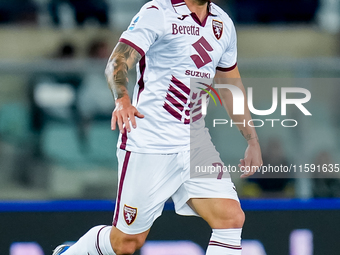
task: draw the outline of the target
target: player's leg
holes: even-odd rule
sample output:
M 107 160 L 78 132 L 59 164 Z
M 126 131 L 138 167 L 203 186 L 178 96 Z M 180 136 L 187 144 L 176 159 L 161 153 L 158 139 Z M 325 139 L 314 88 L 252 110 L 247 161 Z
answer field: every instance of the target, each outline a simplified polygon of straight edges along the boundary
M 122 255 L 133 254 L 137 250 L 141 248 L 144 243 L 149 231 L 146 231 L 142 233 L 133 235 L 126 234 L 119 230 L 113 226 L 96 226 L 90 230 L 73 245 L 63 252 L 61 249 L 59 253 L 55 253 L 53 254 L 74 255 L 89 255 L 87 254 L 96 255 Z
M 212 234 L 206 254 L 209 255 L 237 255 L 241 254 L 241 234 L 245 216 L 238 201 L 232 199 L 216 198 L 193 198 L 188 201 L 188 203 L 192 209 L 204 219 L 212 227 Z
M 196 215 L 201 217 L 208 222 L 212 229 L 212 234 L 206 254 L 209 255 L 241 255 L 242 250 L 241 245 L 241 234 L 243 225 L 245 218 L 244 214 L 239 204 L 236 192 L 230 179 L 221 180 L 213 179 L 193 179 L 185 182 L 173 197 L 175 204 L 176 212 L 181 215 Z M 186 202 L 180 199 L 181 196 L 187 198 Z
M 245 217 L 244 213 L 238 201 L 232 199 L 218 198 L 191 198 L 188 202 L 191 208 L 201 216 L 213 229 L 238 228 L 242 228 L 244 223 Z
M 178 190 L 172 197 L 175 204 L 176 212 L 181 215 L 193 215 L 200 216 L 208 222 L 212 229 L 212 234 L 207 251 L 207 255 L 241 255 L 241 234 L 245 216 L 240 206 L 236 192 L 230 178 L 222 179 L 201 178 L 199 179 L 190 179 L 184 182 Z
M 139 234 L 129 235 L 131 234 L 126 234 L 121 231 L 115 227 L 112 227 L 110 237 L 111 244 L 113 248 L 113 249 L 117 255 L 133 254 L 135 251 L 140 249 L 143 245 L 149 232 L 149 230 Z
M 172 197 L 175 204 L 176 213 L 183 215 L 195 215 L 200 216 L 208 222 L 212 229 L 212 236 L 207 251 L 207 255 L 241 255 L 241 233 L 244 220 L 244 214 L 240 206 L 237 193 L 228 173 L 223 173 L 223 164 L 216 149 L 211 142 L 209 137 L 200 136 L 203 145 L 191 149 L 190 154 L 183 155 L 187 157 L 186 175 L 185 180 L 179 189 Z
M 177 154 L 164 155 L 146 154 L 142 154 L 119 150 L 117 153 L 119 164 L 119 182 L 118 191 L 113 223 L 113 227 L 109 226 L 99 226 L 92 229 L 86 234 L 75 244 L 63 253 L 63 255 L 119 255 L 132 254 L 142 246 L 155 219 L 160 216 L 165 202 L 178 188 L 181 184 L 181 167 L 176 167 L 178 159 Z M 176 168 L 172 172 L 171 167 Z
M 117 154 L 123 163 L 121 168 L 117 198 L 112 230 L 111 231 L 111 242 L 113 249 L 118 255 L 125 254 L 132 254 L 142 247 L 153 223 L 161 214 L 165 203 L 181 184 L 182 180 L 180 175 L 182 168 L 178 166 L 178 154 L 156 154 L 134 153 L 119 151 Z

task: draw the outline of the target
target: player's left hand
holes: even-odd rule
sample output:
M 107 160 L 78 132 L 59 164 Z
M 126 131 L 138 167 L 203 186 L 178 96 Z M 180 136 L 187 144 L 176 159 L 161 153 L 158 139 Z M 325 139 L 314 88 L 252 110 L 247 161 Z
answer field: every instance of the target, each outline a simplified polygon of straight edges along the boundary
M 260 146 L 258 142 L 255 139 L 253 143 L 249 143 L 247 148 L 245 152 L 245 156 L 243 160 L 241 158 L 239 166 L 243 172 L 243 173 L 240 178 L 245 178 L 250 176 L 254 174 L 263 164 Z

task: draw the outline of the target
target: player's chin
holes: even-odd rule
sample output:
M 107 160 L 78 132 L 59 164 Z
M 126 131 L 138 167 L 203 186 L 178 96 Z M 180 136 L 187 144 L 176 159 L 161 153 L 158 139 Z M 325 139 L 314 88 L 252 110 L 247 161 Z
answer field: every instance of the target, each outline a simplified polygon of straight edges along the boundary
M 203 5 L 210 2 L 209 0 L 196 0 L 196 1 L 199 5 Z

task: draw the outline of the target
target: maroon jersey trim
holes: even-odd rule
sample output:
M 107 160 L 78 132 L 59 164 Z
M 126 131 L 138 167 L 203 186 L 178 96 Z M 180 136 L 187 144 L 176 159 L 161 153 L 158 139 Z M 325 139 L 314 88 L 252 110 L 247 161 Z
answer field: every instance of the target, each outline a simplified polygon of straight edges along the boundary
M 126 39 L 122 38 L 120 38 L 119 41 L 120 42 L 124 43 L 130 46 L 136 50 L 141 56 L 144 56 L 145 54 L 143 50 L 139 47 L 130 41 Z
M 144 78 L 144 77 L 146 66 L 145 56 L 143 56 L 140 61 L 139 64 L 140 78 L 138 82 L 139 88 L 139 89 L 137 97 L 137 104 L 138 104 L 140 96 L 140 95 L 143 91 L 145 87 Z
M 185 3 L 185 1 L 183 0 L 171 0 L 172 5 L 178 4 L 181 3 Z
M 208 14 L 202 22 L 200 20 L 196 14 L 197 13 L 187 13 L 190 14 L 195 22 L 199 25 L 203 27 L 205 27 L 207 20 L 209 16 L 218 16 L 212 13 L 211 12 L 211 1 L 209 1 L 208 4 Z M 181 6 L 186 5 L 185 1 L 183 0 L 171 0 L 171 2 L 174 8 L 180 7 Z M 176 9 L 175 10 L 177 13 Z
M 217 67 L 216 70 L 224 72 L 232 71 L 233 70 L 237 67 L 237 63 L 236 62 L 233 66 L 226 68 L 221 67 Z

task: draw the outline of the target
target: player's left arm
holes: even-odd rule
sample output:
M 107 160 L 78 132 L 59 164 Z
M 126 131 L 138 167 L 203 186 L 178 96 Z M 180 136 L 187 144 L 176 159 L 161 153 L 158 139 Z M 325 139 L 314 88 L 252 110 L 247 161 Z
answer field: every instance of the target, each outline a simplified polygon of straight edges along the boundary
M 247 177 L 254 174 L 255 170 L 263 164 L 260 146 L 258 137 L 255 128 L 248 125 L 247 124 L 252 118 L 247 104 L 245 99 L 245 111 L 244 115 L 233 115 L 233 98 L 232 94 L 230 90 L 225 88 L 221 88 L 219 92 L 224 105 L 230 117 L 234 122 L 243 123 L 245 120 L 246 125 L 238 124 L 237 126 L 243 136 L 248 142 L 248 146 L 245 152 L 244 158 L 240 160 L 239 168 L 240 166 L 243 169 L 248 169 L 251 171 L 244 172 L 240 177 Z M 246 94 L 245 89 L 241 80 L 240 74 L 237 66 L 233 70 L 225 72 L 216 70 L 215 81 L 218 84 L 230 84 L 236 86 L 241 89 L 244 95 L 244 98 L 246 98 Z

